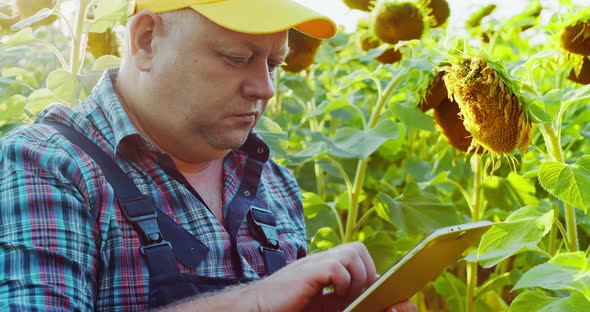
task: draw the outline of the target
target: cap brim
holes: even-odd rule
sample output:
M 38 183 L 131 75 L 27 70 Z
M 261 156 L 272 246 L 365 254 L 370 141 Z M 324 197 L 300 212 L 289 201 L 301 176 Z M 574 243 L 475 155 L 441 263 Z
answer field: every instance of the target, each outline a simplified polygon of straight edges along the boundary
M 258 34 L 274 33 L 294 28 L 310 36 L 322 39 L 328 39 L 335 35 L 337 30 L 335 23 L 330 19 L 300 4 L 290 0 L 258 0 L 254 1 L 234 0 L 226 0 L 190 5 L 194 10 L 205 16 L 215 23 L 228 29 L 243 33 Z

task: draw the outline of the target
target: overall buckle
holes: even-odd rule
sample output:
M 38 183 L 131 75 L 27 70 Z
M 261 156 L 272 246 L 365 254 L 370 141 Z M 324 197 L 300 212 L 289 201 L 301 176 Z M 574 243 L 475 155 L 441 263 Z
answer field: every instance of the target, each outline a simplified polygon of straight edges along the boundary
M 250 220 L 250 224 L 258 240 L 264 245 L 273 249 L 279 249 L 279 238 L 277 234 L 276 225 L 276 221 L 273 214 L 266 210 L 256 207 L 252 206 L 248 215 Z

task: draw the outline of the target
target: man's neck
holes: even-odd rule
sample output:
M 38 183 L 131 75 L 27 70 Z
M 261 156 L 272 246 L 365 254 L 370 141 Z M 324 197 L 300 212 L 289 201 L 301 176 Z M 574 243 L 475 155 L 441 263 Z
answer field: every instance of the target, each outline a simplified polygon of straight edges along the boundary
M 209 161 L 202 162 L 196 163 L 191 163 L 183 161 L 172 156 L 172 158 L 178 170 L 185 175 L 197 176 L 202 174 L 218 164 L 224 160 L 222 159 L 217 159 Z

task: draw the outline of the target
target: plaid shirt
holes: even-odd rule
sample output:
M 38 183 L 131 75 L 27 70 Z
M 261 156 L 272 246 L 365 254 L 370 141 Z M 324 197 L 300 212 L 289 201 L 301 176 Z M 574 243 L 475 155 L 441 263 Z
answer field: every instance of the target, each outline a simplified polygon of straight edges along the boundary
M 114 192 L 93 160 L 82 151 L 46 125 L 33 124 L 11 132 L 0 139 L 0 310 L 54 310 L 77 311 L 146 310 L 148 306 L 149 274 L 139 250 L 140 242 L 137 233 L 126 220 L 115 198 Z M 181 272 L 213 277 L 236 277 L 231 261 L 231 245 L 226 229 L 191 191 L 189 187 L 174 177 L 178 172 L 169 156 L 150 143 L 137 131 L 124 111 L 114 91 L 111 79 L 117 75 L 116 69 L 104 75 L 89 98 L 72 108 L 55 104 L 43 111 L 36 120 L 54 120 L 70 125 L 88 136 L 106 151 L 132 179 L 142 193 L 151 195 L 156 205 L 185 229 L 202 241 L 211 250 L 195 271 L 179 264 Z M 299 189 L 293 176 L 284 168 L 269 159 L 262 172 L 258 190 L 275 215 L 281 240 L 280 246 L 287 256 L 287 262 L 291 262 L 304 253 L 306 247 L 302 205 Z M 248 154 L 245 150 L 248 142 L 241 149 L 230 152 L 224 159 L 223 178 L 223 211 L 228 212 L 228 205 L 237 194 Z M 256 242 L 248 230 L 247 222 L 243 222 L 236 238 L 245 277 L 255 279 L 265 274 L 264 264 Z

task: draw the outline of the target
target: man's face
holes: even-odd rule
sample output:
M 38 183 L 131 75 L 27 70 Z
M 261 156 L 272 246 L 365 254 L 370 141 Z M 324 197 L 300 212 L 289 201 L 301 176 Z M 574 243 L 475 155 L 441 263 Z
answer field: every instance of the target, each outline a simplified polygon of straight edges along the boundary
M 254 35 L 239 33 L 221 27 L 191 10 L 185 10 L 178 13 L 173 25 L 165 25 L 171 20 L 164 17 L 165 29 L 164 35 L 158 36 L 154 43 L 157 48 L 149 78 L 151 89 L 148 93 L 154 96 L 150 106 L 143 106 L 140 115 L 142 127 L 156 144 L 175 157 L 188 162 L 200 160 L 203 152 L 208 155 L 216 151 L 221 155 L 229 149 L 238 148 L 243 144 L 250 130 L 256 123 L 266 108 L 268 101 L 274 94 L 274 79 L 275 72 L 285 58 L 288 51 L 286 31 L 274 34 Z

